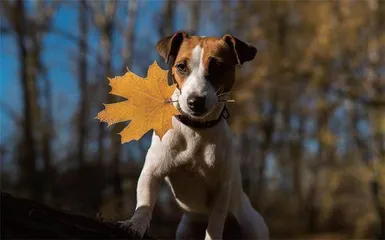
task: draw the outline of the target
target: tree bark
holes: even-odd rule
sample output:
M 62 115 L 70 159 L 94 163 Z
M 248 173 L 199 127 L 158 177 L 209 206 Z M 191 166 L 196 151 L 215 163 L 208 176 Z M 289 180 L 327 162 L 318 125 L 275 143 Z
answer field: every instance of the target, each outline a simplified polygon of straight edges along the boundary
M 201 4 L 202 4 L 201 0 L 196 0 L 194 1 L 188 2 L 189 6 L 188 6 L 191 10 L 188 23 L 188 30 L 189 34 L 194 35 L 196 35 L 199 31 L 201 8 Z
M 175 8 L 176 2 L 171 0 L 167 0 L 167 1 L 164 6 L 163 12 L 161 17 L 162 17 L 161 21 L 159 25 L 159 34 L 160 38 L 162 38 L 171 35 L 174 29 L 174 25 L 173 23 L 175 12 Z
M 35 120 L 33 113 L 35 99 L 34 97 L 35 79 L 32 79 L 28 61 L 29 57 L 26 45 L 27 31 L 26 27 L 27 23 L 26 19 L 24 1 L 17 1 L 15 10 L 17 11 L 17 15 L 15 12 L 15 27 L 17 39 L 17 43 L 19 52 L 20 70 L 20 79 L 23 95 L 23 113 L 24 117 L 23 126 L 23 136 L 24 140 L 23 146 L 24 150 L 22 153 L 20 166 L 21 168 L 21 181 L 24 185 L 28 180 L 37 179 L 36 158 L 36 143 L 33 131 Z M 32 184 L 32 186 L 29 190 L 32 198 L 39 199 L 41 196 L 39 189 L 38 184 Z
M 92 6 L 94 21 L 101 35 L 100 43 L 102 51 L 102 56 L 104 68 L 104 75 L 107 77 L 111 77 L 112 71 L 112 42 L 111 40 L 113 35 L 114 25 L 115 20 L 114 20 L 117 2 L 109 1 L 104 4 L 103 2 L 91 2 Z M 103 123 L 99 123 L 98 150 L 98 161 L 101 166 L 104 161 L 104 153 L 105 155 L 104 142 L 106 133 L 105 130 L 105 126 Z M 108 100 L 106 101 L 111 103 L 114 97 L 110 95 L 107 90 L 109 85 L 103 82 L 102 86 L 102 90 L 105 91 L 105 95 L 104 100 Z M 111 132 L 115 132 L 116 127 L 113 127 Z M 111 149 L 113 155 L 115 150 Z
M 78 42 L 79 53 L 78 76 L 78 81 L 80 92 L 80 102 L 78 129 L 79 133 L 78 146 L 78 154 L 77 158 L 79 167 L 80 167 L 84 164 L 86 152 L 86 145 L 88 130 L 87 125 L 88 111 L 88 107 L 87 100 L 88 102 L 87 91 L 87 74 L 88 66 L 87 62 L 88 48 L 87 40 L 88 30 L 88 26 L 87 22 L 88 18 L 87 11 L 87 1 L 83 0 L 79 2 L 79 28 L 80 36 Z
M 113 176 L 112 183 L 114 191 L 115 198 L 117 201 L 115 207 L 115 211 L 118 213 L 122 212 L 123 204 L 123 195 L 122 182 L 123 178 L 120 171 L 121 160 L 120 156 L 121 150 L 121 142 L 120 137 L 117 136 L 117 130 L 122 126 L 122 122 L 113 127 L 111 132 L 112 150 L 112 172 Z M 138 3 L 136 0 L 132 0 L 126 3 L 128 4 L 127 11 L 128 11 L 127 26 L 124 33 L 125 38 L 123 50 L 122 54 L 123 62 L 122 72 L 124 72 L 127 68 L 131 68 L 132 63 L 131 58 L 133 52 L 134 46 L 134 32 L 136 24 L 136 19 L 138 7 Z
M 266 118 L 263 122 L 261 131 L 264 133 L 264 138 L 263 142 L 260 146 L 261 152 L 261 157 L 260 162 L 258 168 L 258 176 L 256 185 L 257 195 L 257 206 L 262 207 L 263 198 L 265 189 L 265 173 L 267 157 L 270 148 L 273 142 L 273 136 L 276 127 L 275 122 L 275 117 L 277 110 L 277 99 L 276 92 L 272 92 L 271 102 L 272 106 L 270 112 Z
M 372 125 L 371 142 L 372 158 L 370 162 L 371 167 L 373 170 L 372 180 L 370 184 L 370 187 L 379 222 L 379 227 L 377 235 L 378 239 L 385 239 L 385 207 L 381 202 L 380 194 L 382 191 L 382 187 L 379 178 L 380 178 L 377 169 L 380 164 L 384 164 L 383 159 L 385 157 L 382 150 L 383 146 L 383 137 L 380 120 L 385 116 L 382 110 L 374 109 L 368 109 Z M 380 1 L 376 0 L 370 0 L 368 3 L 371 14 L 370 13 L 369 24 L 370 34 L 368 37 L 368 47 L 367 51 L 369 63 L 367 70 L 367 80 L 371 85 L 371 89 L 373 96 L 382 96 L 384 92 L 380 77 L 377 72 L 380 67 L 380 55 L 382 55 L 380 49 L 380 42 L 378 37 L 383 29 L 377 24 L 381 22 Z

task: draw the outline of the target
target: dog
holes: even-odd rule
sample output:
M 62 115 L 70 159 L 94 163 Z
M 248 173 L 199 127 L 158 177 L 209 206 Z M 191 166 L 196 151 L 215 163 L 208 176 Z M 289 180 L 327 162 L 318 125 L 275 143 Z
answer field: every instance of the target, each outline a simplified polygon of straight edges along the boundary
M 258 51 L 255 47 L 227 33 L 222 38 L 198 36 L 189 36 L 185 31 L 180 31 L 157 42 L 157 51 L 169 65 L 169 80 L 177 84 L 177 88 L 171 98 L 174 105 L 182 114 L 172 117 L 172 128 L 163 136 L 162 140 L 154 133 L 137 186 L 137 202 L 136 209 L 131 219 L 123 222 L 123 228 L 136 232 L 141 238 L 149 228 L 153 210 L 159 193 L 162 181 L 166 181 L 170 187 L 176 201 L 184 213 L 176 231 L 176 239 L 195 239 L 199 234 L 206 239 L 222 239 L 226 223 L 232 218 L 240 230 L 243 239 L 269 239 L 269 232 L 264 220 L 260 214 L 254 210 L 247 196 L 243 191 L 239 164 L 233 153 L 232 134 L 226 119 L 228 112 L 226 106 L 226 99 L 235 82 L 235 67 L 249 61 L 253 60 Z

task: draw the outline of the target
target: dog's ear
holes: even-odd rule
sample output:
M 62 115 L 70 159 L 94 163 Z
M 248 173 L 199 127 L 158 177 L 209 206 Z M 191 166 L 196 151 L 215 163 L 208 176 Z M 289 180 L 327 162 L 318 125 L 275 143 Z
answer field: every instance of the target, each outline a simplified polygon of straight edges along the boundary
M 179 31 L 172 35 L 173 36 L 166 37 L 161 40 L 157 43 L 157 50 L 161 57 L 162 56 L 165 60 L 167 64 L 171 59 L 174 60 L 179 50 L 180 46 L 184 39 L 188 37 L 187 33 L 183 31 Z
M 250 61 L 254 58 L 257 53 L 257 48 L 251 45 L 236 38 L 229 34 L 225 34 L 222 38 L 226 43 L 233 51 L 235 55 L 237 63 L 241 65 L 245 62 Z

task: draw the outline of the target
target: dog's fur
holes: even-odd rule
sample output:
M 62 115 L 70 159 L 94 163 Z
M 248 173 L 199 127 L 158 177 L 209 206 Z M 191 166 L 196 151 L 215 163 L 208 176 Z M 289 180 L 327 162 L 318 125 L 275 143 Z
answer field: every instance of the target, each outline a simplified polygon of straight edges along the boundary
M 179 224 L 176 235 L 176 239 L 190 239 L 197 235 L 202 226 L 205 239 L 222 239 L 225 223 L 229 215 L 233 217 L 240 228 L 243 237 L 247 239 L 268 239 L 269 235 L 267 227 L 262 217 L 253 208 L 248 198 L 242 189 L 241 175 L 238 160 L 233 157 L 232 134 L 226 120 L 222 118 L 219 123 L 209 128 L 200 129 L 187 126 L 173 116 L 172 121 L 173 128 L 166 133 L 161 140 L 154 133 L 137 186 L 137 208 L 131 219 L 124 222 L 124 227 L 135 231 L 142 236 L 149 227 L 153 209 L 163 180 L 169 184 L 178 204 L 184 212 L 182 219 Z M 217 95 L 231 91 L 235 80 L 235 67 L 253 59 L 257 52 L 256 48 L 228 34 L 221 38 L 209 37 L 188 36 L 185 32 L 177 32 L 173 36 L 167 37 L 158 42 L 157 48 L 160 55 L 170 64 L 172 73 L 179 87 L 173 94 L 172 99 L 181 113 L 196 121 L 211 121 L 219 118 L 225 105 Z M 204 96 L 204 112 L 194 112 L 188 104 L 188 99 L 192 96 Z

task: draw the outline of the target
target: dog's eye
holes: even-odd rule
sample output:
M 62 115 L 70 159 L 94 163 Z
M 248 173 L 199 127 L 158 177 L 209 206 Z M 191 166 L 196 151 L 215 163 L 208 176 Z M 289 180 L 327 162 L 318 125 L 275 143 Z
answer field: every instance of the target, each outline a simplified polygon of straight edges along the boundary
M 181 73 L 186 73 L 188 69 L 187 68 L 186 64 L 184 63 L 180 63 L 176 65 L 177 70 Z

